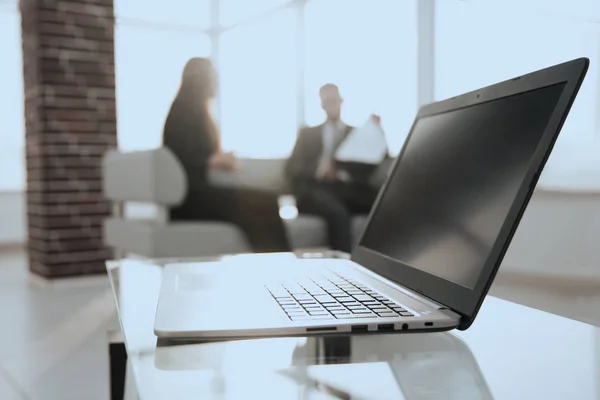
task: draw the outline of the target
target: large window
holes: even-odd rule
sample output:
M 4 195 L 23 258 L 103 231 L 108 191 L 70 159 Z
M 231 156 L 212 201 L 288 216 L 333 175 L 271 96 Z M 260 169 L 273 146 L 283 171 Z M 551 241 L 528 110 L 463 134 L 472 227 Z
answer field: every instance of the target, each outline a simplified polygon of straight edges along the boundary
M 573 3 L 542 0 L 527 1 L 527 7 L 516 13 L 511 5 L 499 0 L 466 2 L 438 0 L 436 4 L 435 47 L 435 98 L 441 99 L 578 57 L 586 56 L 592 60 L 592 65 L 560 136 L 543 178 L 547 182 L 564 171 L 581 169 L 589 160 L 586 153 L 597 142 L 599 131 L 599 69 L 594 62 L 600 55 L 600 26 L 593 18 L 588 21 L 580 14 L 581 10 L 587 10 L 589 18 L 593 15 L 600 16 L 600 7 L 586 0 L 578 0 Z
M 115 0 L 114 5 L 114 11 L 117 18 L 122 22 L 131 23 L 136 22 L 148 26 L 153 26 L 158 27 L 162 25 L 170 26 L 175 29 L 182 29 L 187 26 L 202 29 L 208 29 L 210 22 L 210 0 Z
M 305 100 L 306 122 L 311 125 L 321 123 L 324 117 L 319 103 L 318 92 L 320 86 L 329 82 L 337 84 L 344 99 L 343 120 L 352 125 L 360 125 L 373 113 L 380 115 L 392 152 L 396 153 L 402 145 L 417 110 L 417 50 L 416 1 L 379 0 L 359 1 L 335 0 L 313 0 L 306 6 L 305 38 Z
M 0 191 L 19 191 L 25 188 L 24 145 L 24 129 L 22 60 L 20 18 L 17 7 L 17 1 L 13 2 L 0 2 L 0 52 L 2 59 L 0 70 Z
M 219 70 L 220 91 L 215 107 L 225 147 L 244 157 L 286 157 L 291 150 L 300 126 L 320 124 L 324 119 L 318 96 L 318 87 L 329 82 L 337 84 L 345 100 L 343 118 L 348 124 L 361 125 L 371 113 L 380 114 L 392 153 L 397 153 L 403 143 L 417 109 L 417 93 L 424 94 L 424 88 L 434 88 L 434 99 L 440 99 L 572 58 L 586 56 L 592 59 L 592 66 L 546 171 L 558 176 L 566 170 L 577 171 L 600 161 L 596 154 L 600 129 L 600 69 L 594 64 L 600 55 L 600 2 L 593 0 L 504 0 L 435 0 L 435 24 L 430 24 L 417 10 L 420 0 L 173 0 L 116 0 L 115 4 L 116 26 L 116 67 L 119 146 L 126 150 L 148 149 L 160 145 L 164 121 L 179 85 L 183 68 L 188 59 L 195 56 L 212 58 Z M 19 15 L 16 1 L 0 1 L 0 50 L 4 56 L 0 88 L 0 190 L 23 190 L 25 179 L 23 149 L 24 136 L 23 93 Z M 430 28 L 434 39 L 434 54 L 427 54 L 427 46 L 417 34 L 419 25 L 421 32 Z M 419 72 L 434 69 L 433 82 Z
M 249 23 L 241 25 L 223 33 L 221 40 L 220 76 L 222 100 L 221 119 L 221 127 L 224 147 L 233 150 L 241 156 L 260 157 L 285 157 L 293 145 L 297 129 L 296 114 L 297 106 L 296 83 L 296 52 L 294 45 L 296 16 L 293 9 L 285 9 Z
M 115 14 L 117 18 L 115 33 L 115 53 L 118 133 L 119 147 L 125 150 L 139 150 L 157 147 L 161 144 L 162 131 L 165 119 L 179 86 L 184 65 L 192 57 L 209 57 L 211 53 L 211 45 L 206 30 L 209 26 L 209 16 L 210 4 L 209 0 L 179 0 L 168 2 L 156 0 L 121 0 L 115 2 Z
M 226 27 L 249 20 L 286 3 L 290 3 L 291 0 L 221 0 L 219 1 L 220 9 L 220 25 Z
M 240 155 L 254 157 L 285 157 L 291 152 L 300 125 L 316 125 L 323 121 L 318 94 L 319 86 L 329 82 L 337 84 L 345 99 L 343 116 L 346 122 L 353 125 L 362 124 L 372 112 L 381 115 L 392 151 L 397 152 L 403 142 L 416 111 L 417 95 L 417 68 L 416 1 L 376 0 L 314 0 L 307 2 L 280 0 L 264 0 L 257 2 L 222 0 L 220 12 L 223 29 L 220 48 L 221 96 L 221 123 L 224 146 Z M 232 30 L 226 27 L 236 23 Z
M 210 44 L 208 36 L 202 32 L 172 30 L 123 24 L 116 27 L 115 47 L 118 132 L 119 147 L 125 150 L 139 150 L 153 148 L 160 146 L 165 119 L 180 84 L 182 70 L 189 58 L 197 56 L 207 57 L 210 53 Z

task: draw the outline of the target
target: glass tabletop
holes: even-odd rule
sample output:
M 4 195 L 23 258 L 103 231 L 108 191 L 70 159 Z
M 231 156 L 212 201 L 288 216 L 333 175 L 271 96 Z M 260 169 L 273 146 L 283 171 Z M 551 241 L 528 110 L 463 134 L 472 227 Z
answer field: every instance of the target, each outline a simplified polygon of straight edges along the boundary
M 153 333 L 154 319 L 162 278 L 162 266 L 174 262 L 199 262 L 220 260 L 215 257 L 191 260 L 145 260 L 127 259 L 106 263 L 114 293 L 123 335 L 138 394 L 141 399 L 385 399 L 600 399 L 600 329 L 596 327 L 488 296 L 475 322 L 469 330 L 443 333 L 336 336 L 262 339 L 210 342 L 175 342 L 159 339 Z M 340 253 L 272 254 L 284 261 L 290 257 L 347 257 Z M 264 257 L 256 254 L 229 257 Z

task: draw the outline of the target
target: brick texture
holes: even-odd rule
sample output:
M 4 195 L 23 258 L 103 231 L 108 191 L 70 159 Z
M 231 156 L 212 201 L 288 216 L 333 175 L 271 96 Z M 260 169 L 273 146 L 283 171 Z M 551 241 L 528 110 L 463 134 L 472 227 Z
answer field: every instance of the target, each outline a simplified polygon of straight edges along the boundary
M 21 0 L 23 63 L 25 95 L 28 241 L 30 271 L 49 278 L 64 276 L 100 273 L 105 271 L 104 262 L 113 255 L 102 243 L 102 222 L 111 212 L 110 204 L 101 195 L 101 161 L 105 152 L 117 145 L 114 52 L 114 17 L 112 0 Z

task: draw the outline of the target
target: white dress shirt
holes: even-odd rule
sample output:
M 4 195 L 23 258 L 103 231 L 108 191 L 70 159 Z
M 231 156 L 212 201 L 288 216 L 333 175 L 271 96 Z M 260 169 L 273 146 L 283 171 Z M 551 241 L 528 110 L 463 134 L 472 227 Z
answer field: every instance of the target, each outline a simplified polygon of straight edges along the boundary
M 317 178 L 322 178 L 330 166 L 333 161 L 334 156 L 335 146 L 341 138 L 347 126 L 340 120 L 336 121 L 327 121 L 323 126 L 322 136 L 323 142 L 323 149 L 320 161 L 317 170 Z

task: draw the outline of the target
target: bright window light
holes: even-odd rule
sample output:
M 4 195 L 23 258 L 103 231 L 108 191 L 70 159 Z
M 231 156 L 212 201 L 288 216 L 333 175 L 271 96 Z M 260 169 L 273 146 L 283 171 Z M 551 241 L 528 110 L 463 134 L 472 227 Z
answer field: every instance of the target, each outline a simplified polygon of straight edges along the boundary
M 168 24 L 173 25 L 181 25 L 192 26 L 203 29 L 209 27 L 210 9 L 210 0 L 115 0 L 114 9 L 115 15 L 119 18 L 127 20 L 139 20 L 147 22 Z
M 286 9 L 253 22 L 242 25 L 224 33 L 221 38 L 220 80 L 221 90 L 221 123 L 223 147 L 243 157 L 268 158 L 286 157 L 290 152 L 295 140 L 297 128 L 296 58 L 295 41 L 295 26 L 296 16 L 294 10 Z
M 121 25 L 116 27 L 115 50 L 116 82 L 117 92 L 117 116 L 119 148 L 130 151 L 149 149 L 161 146 L 163 126 L 172 102 L 179 88 L 182 72 L 185 64 L 192 57 L 208 57 L 210 53 L 210 41 L 205 33 L 190 33 L 173 30 L 134 27 Z
M 575 58 L 585 56 L 595 60 L 600 54 L 600 25 L 583 21 L 516 13 L 506 8 L 503 13 L 498 7 L 488 6 L 484 3 L 438 1 L 436 13 L 435 98 L 442 99 Z M 598 68 L 591 68 L 581 89 L 561 135 L 561 141 L 591 141 L 595 135 L 598 110 Z
M 371 0 L 367 1 L 321 0 L 309 2 L 306 7 L 306 27 L 305 102 L 306 120 L 309 125 L 320 124 L 324 118 L 320 105 L 318 94 L 319 86 L 329 82 L 337 84 L 344 99 L 343 120 L 352 125 L 361 125 L 372 112 L 382 116 L 382 124 L 386 132 L 392 153 L 396 153 L 402 145 L 413 121 L 417 108 L 417 21 L 416 0 Z
M 2 54 L 2 64 L 0 78 L 0 191 L 20 191 L 25 189 L 24 134 L 24 115 L 23 104 L 24 98 L 21 39 L 21 32 L 20 17 L 15 2 L 14 7 L 3 6 L 0 3 L 0 54 Z
M 592 60 L 587 76 L 541 177 L 540 183 L 548 187 L 561 187 L 586 185 L 599 180 L 600 167 L 597 154 L 600 149 L 598 138 L 598 105 L 599 69 L 594 62 L 600 55 L 600 24 L 568 16 L 576 7 L 569 2 L 560 5 L 555 1 L 532 0 L 523 12 L 515 13 L 514 8 L 500 1 L 480 2 L 453 2 L 440 0 L 436 2 L 435 52 L 435 97 L 439 100 L 575 58 L 586 56 Z M 590 13 L 595 9 L 588 3 Z M 587 0 L 576 0 L 583 3 Z
M 220 23 L 224 26 L 229 26 L 257 16 L 276 7 L 290 2 L 290 0 L 220 0 Z

